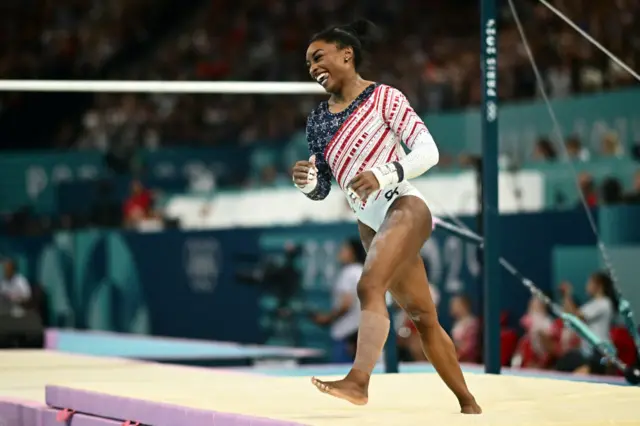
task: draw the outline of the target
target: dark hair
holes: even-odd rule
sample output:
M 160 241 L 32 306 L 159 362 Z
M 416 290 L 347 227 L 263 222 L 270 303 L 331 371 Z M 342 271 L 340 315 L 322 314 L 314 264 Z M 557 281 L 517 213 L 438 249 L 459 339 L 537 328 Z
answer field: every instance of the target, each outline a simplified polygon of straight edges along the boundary
M 350 46 L 354 52 L 354 65 L 356 70 L 359 70 L 362 65 L 366 62 L 366 55 L 381 37 L 381 33 L 376 25 L 365 19 L 358 19 L 347 25 L 340 25 L 328 27 L 312 36 L 310 43 L 317 41 L 323 41 L 336 44 L 339 49 L 343 49 Z
M 557 154 L 555 150 L 553 145 L 549 139 L 545 138 L 542 138 L 538 140 L 537 145 L 538 147 L 542 152 L 546 159 L 552 160 L 556 158 Z
M 356 238 L 346 240 L 346 243 L 352 251 L 354 258 L 357 263 L 364 264 L 366 257 L 366 252 L 360 240 Z
M 619 303 L 616 291 L 615 290 L 613 281 L 608 273 L 603 271 L 599 271 L 592 274 L 591 278 L 602 287 L 603 293 L 611 300 L 615 312 L 618 313 L 618 303 Z
M 604 181 L 601 187 L 602 198 L 604 203 L 608 205 L 621 203 L 623 200 L 623 188 L 619 180 L 612 177 L 607 177 Z

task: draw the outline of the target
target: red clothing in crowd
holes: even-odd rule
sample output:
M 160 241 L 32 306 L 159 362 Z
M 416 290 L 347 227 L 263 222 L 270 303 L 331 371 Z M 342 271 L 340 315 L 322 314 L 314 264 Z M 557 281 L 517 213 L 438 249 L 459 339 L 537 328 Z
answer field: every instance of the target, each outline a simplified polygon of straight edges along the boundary
M 478 337 L 480 325 L 479 320 L 471 315 L 455 322 L 452 331 L 452 339 L 456 348 L 456 351 L 460 362 L 474 363 L 478 361 Z
M 588 206 L 591 207 L 596 207 L 598 203 L 598 201 L 597 194 L 593 192 L 591 193 L 586 194 L 585 198 Z
M 150 191 L 146 190 L 142 190 L 142 191 L 136 194 L 131 195 L 127 200 L 124 205 L 124 211 L 125 217 L 131 217 L 136 211 L 140 211 L 144 214 L 148 212 L 151 207 L 152 201 L 152 196 Z

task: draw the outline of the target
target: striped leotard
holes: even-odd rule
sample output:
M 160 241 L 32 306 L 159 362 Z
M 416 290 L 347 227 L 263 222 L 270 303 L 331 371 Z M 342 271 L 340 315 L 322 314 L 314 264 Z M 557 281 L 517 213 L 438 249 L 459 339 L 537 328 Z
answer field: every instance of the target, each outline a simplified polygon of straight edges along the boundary
M 343 112 L 333 113 L 329 111 L 328 102 L 324 101 L 311 112 L 308 118 L 306 131 L 310 153 L 316 157 L 316 166 L 318 170 L 317 185 L 314 190 L 305 195 L 314 200 L 322 200 L 330 193 L 332 175 L 342 190 L 347 194 L 347 186 L 356 175 L 374 167 L 408 158 L 400 142 L 403 141 L 412 152 L 418 145 L 432 144 L 437 156 L 437 149 L 424 123 L 411 107 L 405 96 L 398 90 L 389 86 L 380 84 L 370 84 Z M 399 196 L 414 195 L 424 200 L 423 196 L 406 179 L 399 183 L 374 192 L 365 203 L 347 196 L 351 207 L 360 221 L 377 231 L 381 224 L 391 203 Z M 407 178 L 414 177 L 409 173 L 405 173 Z

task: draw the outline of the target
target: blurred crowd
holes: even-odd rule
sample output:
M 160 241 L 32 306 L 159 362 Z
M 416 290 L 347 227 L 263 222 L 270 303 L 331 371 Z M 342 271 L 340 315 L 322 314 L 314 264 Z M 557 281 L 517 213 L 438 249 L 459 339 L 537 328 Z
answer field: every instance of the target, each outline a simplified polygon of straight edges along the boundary
M 9 0 L 2 3 L 0 17 L 0 74 L 2 78 L 23 79 L 49 78 L 53 77 L 66 78 L 80 77 L 89 73 L 101 71 L 114 56 L 133 43 L 145 39 L 146 35 L 145 23 L 153 9 L 150 5 L 159 3 L 148 0 L 117 0 L 113 1 L 93 0 L 88 1 L 80 0 Z M 19 102 L 20 96 L 3 92 L 0 96 L 0 108 L 6 108 L 13 102 Z
M 5 78 L 45 78 L 221 81 L 226 80 L 283 81 L 310 81 L 304 62 L 305 45 L 312 33 L 334 23 L 348 22 L 355 16 L 365 16 L 380 25 L 385 37 L 371 56 L 368 77 L 396 86 L 405 93 L 419 112 L 430 113 L 476 106 L 480 101 L 479 37 L 478 2 L 469 0 L 427 1 L 359 0 L 355 1 L 259 0 L 236 2 L 229 0 L 57 0 L 7 0 L 0 8 L 0 77 Z M 59 95 L 39 104 L 36 95 L 4 92 L 0 94 L 0 139 L 21 150 L 31 137 L 41 136 L 45 147 L 72 149 L 99 149 L 122 164 L 135 162 L 136 149 L 178 145 L 201 146 L 239 145 L 279 148 L 301 136 L 307 113 L 322 96 L 284 96 L 136 94 Z M 536 0 L 517 1 L 520 17 L 550 95 L 556 98 L 581 93 L 615 89 L 636 83 L 630 76 Z M 640 4 L 631 0 L 618 0 L 609 3 L 584 0 L 557 0 L 552 3 L 632 67 L 639 68 L 640 36 L 636 30 Z M 502 5 L 499 39 L 499 94 L 503 100 L 513 102 L 533 99 L 539 96 L 534 75 L 510 11 Z M 586 174 L 581 181 L 591 200 L 637 201 L 637 195 L 624 193 L 629 182 L 597 182 Z M 571 156 L 578 160 L 625 155 L 615 133 L 603 138 L 601 152 L 589 152 L 576 137 L 566 141 Z M 244 175 L 244 185 L 267 185 L 289 179 L 283 165 L 268 164 L 253 177 Z M 548 139 L 540 139 L 533 160 L 551 162 L 560 155 Z M 439 166 L 473 167 L 477 159 L 464 154 L 454 158 L 443 152 Z M 39 126 L 32 126 L 33 116 L 39 117 Z
M 538 298 L 532 296 L 527 310 L 521 318 L 511 318 L 508 312 L 502 312 L 500 333 L 501 349 L 501 362 L 503 366 L 561 371 L 566 373 L 622 375 L 615 368 L 601 361 L 601 357 L 590 344 L 560 319 L 552 315 L 550 309 Z M 557 297 L 552 297 L 564 311 L 574 315 L 584 322 L 595 336 L 616 348 L 618 357 L 626 364 L 633 365 L 637 360 L 637 355 L 631 334 L 618 319 L 618 303 L 611 278 L 606 273 L 598 271 L 590 275 L 583 289 L 575 289 L 571 283 L 566 281 L 559 284 Z M 471 299 L 462 293 L 452 297 L 449 302 L 449 314 L 454 322 L 450 333 L 460 362 L 473 364 L 482 362 L 482 318 L 473 307 Z M 419 334 L 409 318 L 404 318 L 399 329 L 401 355 L 408 361 L 426 361 L 420 342 Z
M 599 180 L 594 178 L 589 172 L 583 171 L 578 174 L 578 181 L 582 196 L 589 207 L 595 207 L 601 205 L 640 204 L 640 170 L 631 176 L 630 182 L 623 182 L 616 176 L 607 176 Z M 600 144 L 599 150 L 592 152 L 584 146 L 578 136 L 569 137 L 565 142 L 563 150 L 571 161 L 577 164 L 587 162 L 594 158 L 605 159 L 614 159 L 629 156 L 640 160 L 640 152 L 625 152 L 616 132 L 609 132 L 604 135 Z M 532 160 L 534 162 L 551 164 L 561 160 L 564 153 L 558 152 L 555 144 L 546 138 L 541 138 L 536 144 Z M 556 203 L 558 207 L 562 207 L 564 200 L 557 198 Z
M 475 106 L 480 103 L 479 28 L 477 2 L 467 0 L 422 2 L 414 0 L 399 3 L 391 0 L 364 1 L 260 0 L 237 2 L 229 0 L 204 1 L 96 0 L 30 0 L 31 7 L 14 0 L 5 6 L 16 10 L 2 16 L 5 44 L 0 53 L 0 75 L 12 78 L 33 78 L 46 76 L 57 70 L 72 78 L 101 74 L 103 78 L 154 80 L 244 80 L 309 81 L 303 57 L 309 35 L 331 23 L 350 20 L 354 16 L 365 16 L 380 25 L 386 36 L 371 57 L 371 73 L 366 76 L 401 88 L 420 112 L 434 112 Z M 154 146 L 173 144 L 218 145 L 228 143 L 283 142 L 303 127 L 305 116 L 317 98 L 309 97 L 127 94 L 94 96 L 79 115 L 72 116 L 59 125 L 56 133 L 58 146 L 108 149 L 118 145 Z M 634 79 L 538 2 L 522 1 L 517 3 L 532 48 L 551 96 L 557 97 L 633 85 Z M 631 0 L 596 2 L 584 0 L 556 0 L 555 5 L 635 69 L 639 64 L 640 38 L 635 30 L 640 4 Z M 503 10 L 499 44 L 499 95 L 505 100 L 526 100 L 537 96 L 536 81 L 519 35 L 507 7 Z M 152 32 L 150 23 L 168 9 L 181 10 L 187 18 L 173 22 L 160 32 Z M 115 65 L 109 61 L 142 40 L 149 42 L 138 55 Z M 1 97 L 3 106 L 11 102 L 11 94 Z
M 595 352 L 592 344 L 585 340 L 559 318 L 553 315 L 549 307 L 539 298 L 531 296 L 525 313 L 519 318 L 504 310 L 500 318 L 501 365 L 509 367 L 554 370 L 569 373 L 604 374 L 621 374 L 613 368 L 601 362 L 601 356 Z M 599 340 L 616 347 L 618 357 L 627 365 L 633 365 L 638 360 L 632 337 L 619 318 L 619 303 L 612 279 L 604 271 L 595 271 L 589 275 L 584 285 L 577 287 L 567 281 L 558 284 L 554 293 L 546 295 L 566 312 L 579 318 Z M 330 357 L 332 362 L 343 363 L 352 361 L 356 351 L 357 335 L 360 318 L 360 305 L 357 294 L 365 256 L 359 239 L 345 241 L 337 255 L 340 265 L 331 289 L 331 310 L 315 312 L 310 317 L 318 326 L 330 329 L 333 347 Z M 449 317 L 451 325 L 449 332 L 460 363 L 473 364 L 483 363 L 483 318 L 477 299 L 463 293 L 448 294 L 447 305 L 441 306 L 442 297 L 438 288 L 430 284 L 431 297 L 441 319 Z M 389 298 L 388 303 L 392 304 L 400 360 L 407 362 L 423 362 L 428 361 L 422 340 L 428 328 L 415 321 Z
M 104 66 L 107 61 L 133 39 L 141 36 L 144 32 L 142 16 L 152 2 L 148 0 L 119 1 L 47 0 L 33 0 L 23 1 L 11 0 L 3 3 L 3 13 L 0 17 L 2 24 L 0 28 L 3 42 L 0 48 L 0 72 L 4 78 L 28 79 L 39 78 L 63 69 L 80 72 L 84 69 L 98 69 Z
M 198 11 L 196 19 L 178 36 L 160 44 L 147 61 L 114 74 L 112 78 L 172 80 L 252 80 L 309 81 L 302 57 L 311 32 L 333 23 L 336 16 L 345 17 L 364 14 L 384 28 L 385 40 L 370 58 L 371 77 L 400 88 L 420 112 L 436 112 L 475 106 L 480 103 L 479 36 L 476 3 L 468 1 L 428 2 L 411 1 L 400 4 L 389 0 L 347 2 L 338 0 L 326 2 L 272 0 L 249 2 L 215 1 Z M 310 97 L 186 95 L 176 96 L 99 96 L 84 118 L 82 132 L 76 141 L 83 147 L 104 147 L 110 143 L 137 143 L 147 146 L 182 143 L 212 145 L 231 143 L 281 143 L 303 127 L 306 115 L 317 98 Z M 551 96 L 558 97 L 631 85 L 635 80 L 541 5 L 526 4 L 521 9 L 535 56 L 541 69 Z M 632 29 L 638 16 L 638 3 L 620 0 L 613 4 L 583 1 L 556 2 L 558 6 L 633 67 L 637 64 L 640 38 L 634 38 Z M 506 13 L 506 19 L 500 33 L 499 92 L 503 100 L 526 100 L 537 96 L 536 82 L 520 36 Z

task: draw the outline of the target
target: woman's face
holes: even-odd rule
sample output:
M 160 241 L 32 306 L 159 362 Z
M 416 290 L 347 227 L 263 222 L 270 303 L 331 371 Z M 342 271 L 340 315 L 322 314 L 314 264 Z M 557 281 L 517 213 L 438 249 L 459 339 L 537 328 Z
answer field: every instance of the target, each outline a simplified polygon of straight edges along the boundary
M 467 313 L 466 305 L 461 297 L 455 296 L 450 301 L 450 315 L 455 318 L 459 318 L 463 316 Z
M 344 264 L 348 264 L 353 262 L 354 261 L 354 257 L 352 248 L 347 244 L 346 243 L 342 245 L 340 250 L 338 254 L 338 259 L 340 263 Z
M 332 93 L 339 92 L 345 75 L 352 69 L 353 57 L 353 53 L 351 48 L 338 49 L 335 43 L 330 43 L 318 40 L 310 44 L 307 50 L 306 57 L 306 62 L 311 78 L 320 84 L 327 92 Z

